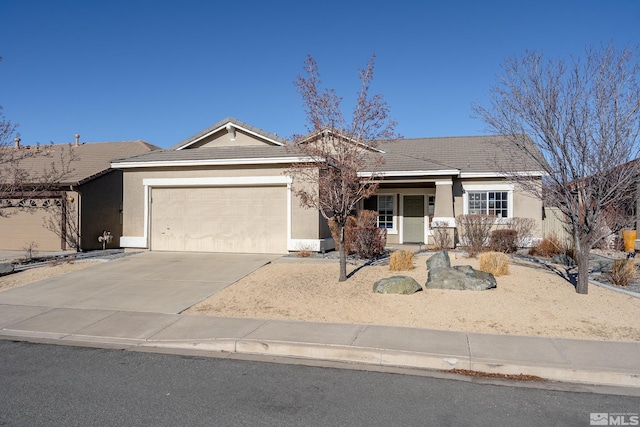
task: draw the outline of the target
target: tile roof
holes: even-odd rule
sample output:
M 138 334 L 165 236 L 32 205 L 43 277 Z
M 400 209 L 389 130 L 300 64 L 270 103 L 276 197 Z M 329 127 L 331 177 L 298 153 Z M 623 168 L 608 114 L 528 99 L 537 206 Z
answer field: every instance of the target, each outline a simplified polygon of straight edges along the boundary
M 138 140 L 136 141 L 110 142 L 86 142 L 79 145 L 69 144 L 51 144 L 35 146 L 21 146 L 19 150 L 29 150 L 27 156 L 20 161 L 20 167 L 29 171 L 39 171 L 50 168 L 53 163 L 59 169 L 63 162 L 62 157 L 69 159 L 69 149 L 73 152 L 75 160 L 69 163 L 70 172 L 60 184 L 67 185 L 78 185 L 111 170 L 111 161 L 118 158 L 128 157 L 160 149 L 144 141 Z M 1 147 L 0 150 L 17 150 L 14 146 Z M 0 179 L 5 175 L 0 172 Z
M 498 165 L 506 163 L 519 165 L 521 171 L 537 171 L 536 165 L 530 160 L 506 138 L 497 136 L 469 136 L 467 137 L 451 137 L 400 139 L 382 143 L 377 147 L 384 151 L 383 156 L 386 162 L 378 169 L 381 172 L 422 171 L 458 173 L 499 173 Z M 283 146 L 265 146 L 209 147 L 179 150 L 171 149 L 155 151 L 116 161 L 113 163 L 140 163 L 205 162 L 211 160 L 234 160 L 285 159 L 299 157 L 296 153 Z
M 294 158 L 296 155 L 283 146 L 271 146 L 266 145 L 262 146 L 212 147 L 204 147 L 193 149 L 176 150 L 168 149 L 155 151 L 117 160 L 112 163 L 159 162 L 172 162 L 218 160 L 249 159 L 275 158 L 288 157 Z
M 468 136 L 464 137 L 446 137 L 401 139 L 383 143 L 378 147 L 387 153 L 401 156 L 397 163 L 399 170 L 408 170 L 404 165 L 419 160 L 431 162 L 443 166 L 443 169 L 456 169 L 463 173 L 494 173 L 499 171 L 500 165 L 506 165 L 515 166 L 521 171 L 531 172 L 540 169 L 531 160 L 506 137 L 496 136 Z

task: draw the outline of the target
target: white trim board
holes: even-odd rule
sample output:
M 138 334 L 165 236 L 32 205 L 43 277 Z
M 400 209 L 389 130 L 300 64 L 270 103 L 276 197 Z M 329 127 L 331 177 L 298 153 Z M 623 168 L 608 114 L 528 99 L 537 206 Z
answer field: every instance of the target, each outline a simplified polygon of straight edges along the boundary
M 168 167 L 182 167 L 205 166 L 223 166 L 242 165 L 275 164 L 305 163 L 314 161 L 309 157 L 273 157 L 269 158 L 247 158 L 225 159 L 188 160 L 167 160 L 157 161 L 137 162 L 133 161 L 129 162 L 112 162 L 111 167 L 116 169 L 133 168 Z
M 288 176 L 283 176 L 275 175 L 273 176 L 256 176 L 234 177 L 204 177 L 182 178 L 149 178 L 143 179 L 143 185 L 152 187 L 173 186 L 227 186 L 258 185 L 280 185 L 290 184 L 294 181 Z

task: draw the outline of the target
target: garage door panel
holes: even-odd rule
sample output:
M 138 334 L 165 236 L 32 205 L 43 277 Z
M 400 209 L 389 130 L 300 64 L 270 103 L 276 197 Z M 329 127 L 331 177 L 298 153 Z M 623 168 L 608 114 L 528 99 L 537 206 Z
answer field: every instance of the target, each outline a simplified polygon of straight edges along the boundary
M 229 252 L 283 253 L 287 250 L 286 208 L 286 186 L 267 186 L 263 187 L 216 187 L 194 188 L 152 188 L 151 231 L 151 250 Z

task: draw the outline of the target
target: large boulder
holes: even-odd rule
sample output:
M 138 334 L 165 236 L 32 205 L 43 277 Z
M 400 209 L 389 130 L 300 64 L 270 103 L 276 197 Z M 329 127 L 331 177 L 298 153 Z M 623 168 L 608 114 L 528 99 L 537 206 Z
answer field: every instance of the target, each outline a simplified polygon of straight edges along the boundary
M 407 276 L 392 276 L 392 277 L 380 279 L 373 284 L 373 291 L 377 293 L 392 294 L 401 294 L 408 295 L 422 290 L 422 288 L 418 282 L 412 278 Z
M 14 265 L 10 263 L 0 263 L 0 276 L 2 276 L 10 274 L 14 272 Z
M 443 267 L 447 267 L 447 268 L 451 266 L 449 256 L 447 250 L 437 252 L 429 257 L 426 262 L 427 270 L 431 270 L 431 269 Z
M 497 284 L 495 278 L 492 274 L 473 269 L 471 266 L 456 266 L 452 268 L 443 267 L 430 269 L 428 272 L 428 279 L 425 286 L 428 289 L 474 290 L 484 290 L 496 288 Z

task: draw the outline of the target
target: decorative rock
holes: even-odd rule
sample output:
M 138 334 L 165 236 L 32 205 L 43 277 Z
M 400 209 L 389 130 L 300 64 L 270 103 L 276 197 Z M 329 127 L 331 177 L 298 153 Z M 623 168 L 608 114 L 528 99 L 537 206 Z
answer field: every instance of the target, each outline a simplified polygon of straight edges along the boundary
M 9 263 L 0 263 L 0 276 L 2 276 L 10 274 L 14 272 L 14 268 L 13 264 Z
M 493 274 L 480 271 L 474 269 L 470 266 L 457 266 L 452 268 L 448 268 L 442 267 L 429 270 L 428 277 L 425 287 L 429 289 L 473 290 L 485 290 L 498 287 Z
M 448 253 L 445 249 L 434 254 L 426 260 L 427 271 L 435 268 L 446 267 L 446 268 L 451 267 L 450 260 Z
M 381 279 L 374 283 L 373 287 L 373 291 L 377 293 L 392 294 L 399 294 L 408 295 L 423 290 L 419 283 L 412 278 L 407 276 L 393 276 L 391 277 Z
M 571 267 L 576 265 L 575 261 L 571 257 L 566 254 L 557 254 L 552 257 L 551 262 L 553 263 Z

